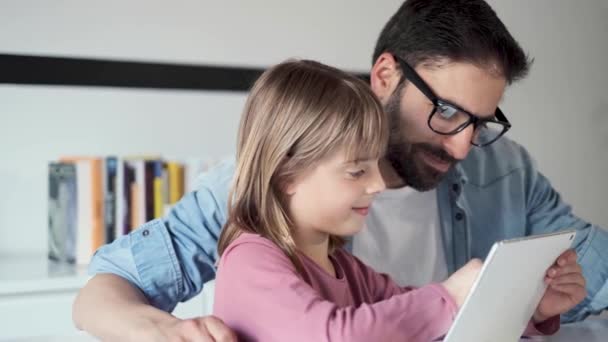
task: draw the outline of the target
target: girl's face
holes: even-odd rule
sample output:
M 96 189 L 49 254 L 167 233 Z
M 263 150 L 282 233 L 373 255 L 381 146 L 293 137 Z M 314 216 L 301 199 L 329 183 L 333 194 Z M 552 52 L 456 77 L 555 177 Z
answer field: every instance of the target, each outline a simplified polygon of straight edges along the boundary
M 373 199 L 385 186 L 378 167 L 378 159 L 360 160 L 346 160 L 345 150 L 341 149 L 332 155 L 320 161 L 301 174 L 287 187 L 290 215 L 296 225 L 296 234 L 307 239 L 324 238 L 328 234 L 340 236 L 350 236 L 361 230 Z

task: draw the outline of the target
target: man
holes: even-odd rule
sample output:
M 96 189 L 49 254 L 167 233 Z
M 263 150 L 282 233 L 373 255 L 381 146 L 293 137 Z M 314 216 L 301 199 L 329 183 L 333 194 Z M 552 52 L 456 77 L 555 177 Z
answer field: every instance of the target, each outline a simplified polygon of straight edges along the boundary
M 576 217 L 543 175 L 536 170 L 528 153 L 522 147 L 502 136 L 511 126 L 498 106 L 506 86 L 524 77 L 530 67 L 527 57 L 489 6 L 481 0 L 408 0 L 387 23 L 376 45 L 370 79 L 372 89 L 384 104 L 392 126 L 389 150 L 381 165 L 382 174 L 389 190 L 379 195 L 371 208 L 366 229 L 352 244 L 353 252 L 378 270 L 390 273 L 399 283 L 416 285 L 444 279 L 472 258 L 484 258 L 495 240 L 577 228 L 576 252 L 586 280 L 587 297 L 563 317 L 562 321 L 577 321 L 608 307 L 608 233 Z M 98 335 L 122 337 L 144 331 L 155 338 L 187 335 L 210 340 L 231 340 L 235 337 L 221 323 L 211 317 L 183 322 L 168 314 L 179 301 L 185 301 L 199 293 L 204 283 L 214 277 L 217 237 L 226 217 L 228 191 L 234 164 L 226 163 L 204 175 L 198 190 L 185 196 L 165 219 L 148 222 L 131 234 L 101 249 L 92 260 L 91 271 L 97 274 L 81 292 L 75 304 L 74 315 L 77 325 Z M 564 277 L 575 279 L 581 271 L 574 258 L 569 258 Z M 575 281 L 564 286 L 583 286 Z

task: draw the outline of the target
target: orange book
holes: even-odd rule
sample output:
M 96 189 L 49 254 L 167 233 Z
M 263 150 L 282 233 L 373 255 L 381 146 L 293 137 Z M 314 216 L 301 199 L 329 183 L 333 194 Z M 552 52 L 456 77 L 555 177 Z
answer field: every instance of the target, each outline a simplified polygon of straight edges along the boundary
M 106 243 L 105 238 L 105 231 L 103 213 L 103 209 L 104 196 L 103 191 L 102 168 L 103 166 L 101 158 L 91 157 L 64 157 L 60 159 L 63 162 L 67 162 L 76 164 L 85 162 L 90 164 L 90 192 L 84 192 L 91 196 L 90 201 L 85 201 L 84 203 L 90 203 L 91 207 L 84 211 L 78 210 L 82 212 L 90 213 L 90 225 L 88 234 L 83 234 L 90 237 L 90 250 L 86 249 L 88 256 L 82 254 L 78 261 L 80 263 L 88 263 L 89 259 L 97 249 Z M 79 233 L 88 227 L 79 227 Z M 82 218 L 81 222 L 89 222 L 87 218 Z M 79 239 L 80 244 L 85 242 Z

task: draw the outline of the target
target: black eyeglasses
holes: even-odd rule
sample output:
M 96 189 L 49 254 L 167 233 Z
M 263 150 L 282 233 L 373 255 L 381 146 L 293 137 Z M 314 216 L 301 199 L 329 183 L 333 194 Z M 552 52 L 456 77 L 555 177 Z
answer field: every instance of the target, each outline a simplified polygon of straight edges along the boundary
M 496 141 L 510 129 L 511 125 L 508 120 L 499 108 L 497 108 L 492 118 L 484 119 L 470 113 L 456 105 L 437 97 L 431 89 L 422 79 L 410 65 L 402 59 L 394 55 L 393 56 L 398 62 L 402 70 L 403 76 L 418 88 L 433 104 L 432 112 L 429 114 L 428 123 L 429 128 L 435 132 L 442 135 L 454 135 L 462 131 L 473 123 L 474 129 L 474 133 L 470 144 L 480 147 L 489 145 Z

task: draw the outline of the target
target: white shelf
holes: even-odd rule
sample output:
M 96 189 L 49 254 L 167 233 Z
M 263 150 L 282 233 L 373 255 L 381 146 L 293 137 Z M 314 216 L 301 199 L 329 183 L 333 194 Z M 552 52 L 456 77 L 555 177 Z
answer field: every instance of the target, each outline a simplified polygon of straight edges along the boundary
M 9 341 L 93 341 L 92 337 L 76 330 L 72 321 L 72 305 L 79 291 L 86 283 L 90 277 L 86 274 L 86 266 L 69 265 L 50 262 L 46 259 L 46 255 L 0 255 L 0 320 L 2 328 L 0 332 L 0 342 Z M 214 287 L 212 283 L 206 285 L 202 293 L 185 303 L 180 303 L 172 314 L 181 318 L 187 318 L 210 314 L 212 308 Z
M 48 261 L 45 255 L 2 255 L 0 258 L 0 296 L 16 296 L 43 292 L 47 293 L 52 292 L 62 292 L 73 291 L 78 289 L 85 285 L 89 278 L 86 272 L 86 266 L 68 265 Z

